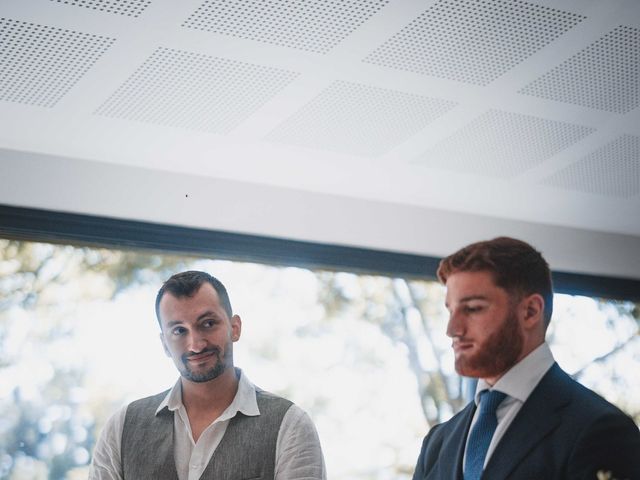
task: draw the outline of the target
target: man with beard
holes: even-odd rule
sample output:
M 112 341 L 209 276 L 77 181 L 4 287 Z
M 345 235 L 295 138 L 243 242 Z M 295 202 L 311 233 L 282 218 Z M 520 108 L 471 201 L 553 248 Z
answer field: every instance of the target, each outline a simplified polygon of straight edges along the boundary
M 424 439 L 413 480 L 492 479 L 552 480 L 569 479 L 640 479 L 640 432 L 632 420 L 617 408 L 590 390 L 577 383 L 557 365 L 545 340 L 545 334 L 552 315 L 553 295 L 549 266 L 539 252 L 525 242 L 504 237 L 467 246 L 441 261 L 437 274 L 439 279 L 446 287 L 446 306 L 450 313 L 446 334 L 452 338 L 456 370 L 460 375 L 479 378 L 474 401 L 448 421 L 432 428 Z
M 180 374 L 177 383 L 168 391 L 133 402 L 117 413 L 108 421 L 95 449 L 89 476 L 90 480 L 170 480 L 216 479 L 221 480 L 258 479 L 293 480 L 325 480 L 326 476 L 322 452 L 315 428 L 307 414 L 289 401 L 255 387 L 241 370 L 233 366 L 233 343 L 240 339 L 242 322 L 239 316 L 233 314 L 226 288 L 220 281 L 204 272 L 188 271 L 171 276 L 164 284 L 156 297 L 156 314 L 161 331 L 160 337 L 165 353 L 172 359 Z

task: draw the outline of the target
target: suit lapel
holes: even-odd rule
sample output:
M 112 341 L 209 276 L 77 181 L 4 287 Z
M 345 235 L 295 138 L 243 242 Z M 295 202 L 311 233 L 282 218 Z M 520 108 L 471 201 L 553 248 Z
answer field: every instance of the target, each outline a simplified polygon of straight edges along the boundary
M 439 454 L 438 467 L 431 474 L 427 475 L 426 479 L 438 479 L 457 480 L 462 479 L 462 463 L 467 435 L 475 409 L 475 405 L 472 401 L 460 414 L 452 429 L 443 442 L 442 448 Z
M 506 478 L 522 461 L 535 446 L 556 429 L 561 420 L 561 412 L 570 402 L 570 397 L 564 387 L 570 379 L 555 363 L 536 387 L 524 404 L 493 453 L 485 469 L 483 477 L 497 480 Z

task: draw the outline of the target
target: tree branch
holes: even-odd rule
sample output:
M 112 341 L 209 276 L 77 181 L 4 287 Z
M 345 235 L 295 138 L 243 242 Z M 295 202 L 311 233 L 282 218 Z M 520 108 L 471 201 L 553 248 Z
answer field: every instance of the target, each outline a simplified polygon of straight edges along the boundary
M 584 366 L 574 373 L 572 376 L 577 379 L 585 372 L 587 368 L 596 363 L 601 363 L 625 348 L 628 344 L 640 336 L 640 329 L 631 336 L 626 340 L 618 345 L 613 349 L 605 354 L 595 358 L 588 364 Z

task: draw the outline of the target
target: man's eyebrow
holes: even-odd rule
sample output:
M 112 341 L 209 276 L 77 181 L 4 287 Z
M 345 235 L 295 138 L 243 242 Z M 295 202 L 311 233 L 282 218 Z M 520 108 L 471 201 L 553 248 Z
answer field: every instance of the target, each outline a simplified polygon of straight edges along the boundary
M 480 294 L 475 294 L 477 295 L 470 295 L 461 299 L 460 298 L 460 303 L 465 302 L 476 300 L 488 300 L 488 296 Z
M 199 315 L 196 320 L 198 322 L 206 318 L 208 318 L 213 317 L 213 318 L 218 320 L 220 319 L 220 315 L 218 315 L 215 311 L 209 310 L 208 310 Z
M 206 318 L 210 318 L 212 317 L 217 320 L 221 319 L 219 314 L 216 312 L 212 310 L 207 310 L 198 316 L 196 320 L 198 322 Z M 166 326 L 169 327 L 176 326 L 174 325 L 185 323 L 181 320 L 177 319 L 169 321 L 168 321 Z
M 484 295 L 480 294 L 474 294 L 476 295 L 471 295 L 464 297 L 457 302 L 460 303 L 465 303 L 470 301 L 479 300 L 488 300 L 488 297 Z M 449 309 L 449 302 L 445 302 L 445 307 Z

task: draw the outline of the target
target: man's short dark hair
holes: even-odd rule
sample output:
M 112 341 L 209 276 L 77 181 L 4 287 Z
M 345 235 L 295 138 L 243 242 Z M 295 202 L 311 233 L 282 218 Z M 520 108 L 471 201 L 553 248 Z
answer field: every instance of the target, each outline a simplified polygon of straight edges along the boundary
M 492 240 L 479 242 L 466 246 L 453 254 L 441 260 L 437 273 L 438 278 L 444 285 L 449 276 L 457 272 L 472 271 L 486 271 L 492 274 L 495 284 L 504 289 L 513 297 L 518 298 L 535 293 L 540 294 L 544 300 L 544 311 L 545 327 L 549 324 L 553 309 L 553 289 L 550 269 L 548 264 L 539 252 L 526 242 L 508 237 L 499 237 Z
M 168 280 L 166 280 L 156 295 L 155 309 L 156 315 L 160 327 L 162 327 L 159 308 L 161 300 L 165 293 L 169 293 L 177 298 L 186 297 L 191 297 L 197 293 L 200 288 L 204 283 L 208 283 L 213 286 L 219 298 L 221 304 L 230 319 L 233 316 L 232 309 L 227 291 L 224 285 L 216 278 L 205 272 L 199 271 L 186 271 L 172 275 Z

